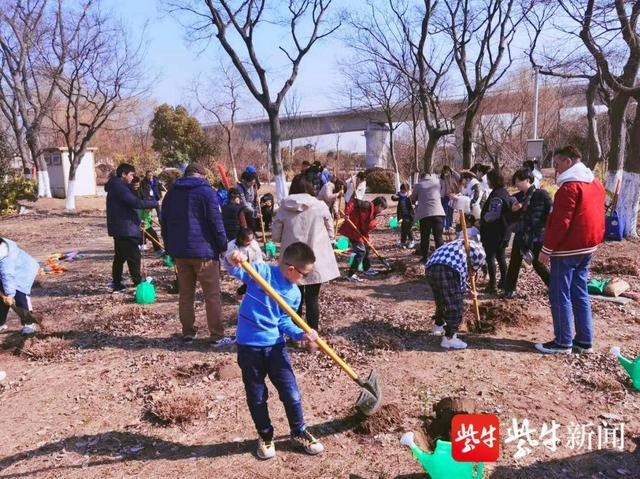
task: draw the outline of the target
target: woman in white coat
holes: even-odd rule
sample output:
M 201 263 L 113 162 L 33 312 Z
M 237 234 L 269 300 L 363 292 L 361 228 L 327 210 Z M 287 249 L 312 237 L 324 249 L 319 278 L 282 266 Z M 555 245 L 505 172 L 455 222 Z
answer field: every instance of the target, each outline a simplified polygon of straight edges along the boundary
M 315 198 L 313 185 L 301 175 L 297 175 L 292 181 L 288 196 L 282 202 L 272 226 L 272 240 L 281 242 L 281 252 L 294 242 L 303 242 L 312 248 L 316 256 L 316 260 L 313 271 L 303 278 L 300 285 L 303 298 L 297 314 L 302 314 L 303 305 L 306 307 L 305 319 L 311 328 L 318 330 L 319 322 L 319 296 L 321 284 L 334 279 L 340 276 L 332 244 L 334 240 L 334 224 L 332 216 L 326 203 Z

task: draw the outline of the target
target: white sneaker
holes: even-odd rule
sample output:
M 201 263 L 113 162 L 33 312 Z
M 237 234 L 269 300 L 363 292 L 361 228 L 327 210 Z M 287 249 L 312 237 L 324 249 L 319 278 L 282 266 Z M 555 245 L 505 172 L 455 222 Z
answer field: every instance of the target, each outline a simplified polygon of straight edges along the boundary
M 416 243 L 415 241 L 411 241 L 408 245 L 408 249 L 414 249 L 416 247 Z
M 21 331 L 21 334 L 25 336 L 31 336 L 35 334 L 37 330 L 37 325 L 35 324 L 26 324 L 28 325 L 24 325 Z
M 259 459 L 263 460 L 267 460 L 276 457 L 276 452 L 275 445 L 273 441 L 266 442 L 262 438 L 258 438 L 258 447 L 256 453 Z
M 0 332 L 1 332 L 5 331 L 9 329 L 7 325 L 5 324 L 1 325 L 0 326 Z
M 214 347 L 221 347 L 228 346 L 232 345 L 236 343 L 236 337 L 234 336 L 227 336 L 215 341 L 211 341 L 211 346 Z
M 432 329 L 432 334 L 436 336 L 444 336 L 445 332 L 445 330 L 444 326 L 434 325 Z
M 467 348 L 467 343 L 466 343 L 457 337 L 457 334 L 454 334 L 452 338 L 443 337 L 441 343 L 441 347 L 447 349 L 463 349 Z
M 375 276 L 379 274 L 379 272 L 372 269 L 369 269 L 365 271 L 364 270 L 363 274 L 370 277 Z
M 353 275 L 347 277 L 347 280 L 351 282 L 362 282 L 363 280 L 354 273 Z
M 324 446 L 310 433 L 306 429 L 302 433 L 291 436 L 291 441 L 293 446 L 302 448 L 306 453 L 310 455 L 314 455 L 321 454 L 324 450 Z

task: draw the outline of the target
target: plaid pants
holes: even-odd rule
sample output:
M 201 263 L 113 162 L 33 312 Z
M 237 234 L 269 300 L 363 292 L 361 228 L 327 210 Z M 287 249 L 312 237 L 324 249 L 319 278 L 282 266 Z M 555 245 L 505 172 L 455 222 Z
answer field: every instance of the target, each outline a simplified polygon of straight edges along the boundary
M 448 338 L 457 332 L 462 321 L 464 309 L 464 293 L 461 286 L 459 273 L 450 267 L 440 264 L 433 264 L 427 271 L 427 280 L 433 292 L 434 298 L 436 303 L 435 324 L 439 326 L 445 326 L 445 333 Z

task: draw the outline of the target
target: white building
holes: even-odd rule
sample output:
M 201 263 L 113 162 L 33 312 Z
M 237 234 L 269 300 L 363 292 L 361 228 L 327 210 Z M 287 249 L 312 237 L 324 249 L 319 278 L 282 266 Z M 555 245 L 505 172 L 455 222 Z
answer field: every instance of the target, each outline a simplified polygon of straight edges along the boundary
M 67 148 L 59 147 L 45 149 L 44 157 L 48 167 L 50 185 L 52 196 L 59 198 L 66 198 L 70 165 L 68 152 Z M 98 149 L 94 148 L 87 148 L 76 171 L 75 196 L 93 196 L 97 194 L 94 152 Z

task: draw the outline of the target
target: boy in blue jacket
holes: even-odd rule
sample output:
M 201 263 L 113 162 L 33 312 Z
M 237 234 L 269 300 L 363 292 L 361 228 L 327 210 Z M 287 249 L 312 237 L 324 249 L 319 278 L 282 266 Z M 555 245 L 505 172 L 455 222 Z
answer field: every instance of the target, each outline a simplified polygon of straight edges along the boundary
M 230 274 L 243 281 L 247 286 L 247 291 L 239 310 L 236 338 L 238 363 L 242 371 L 248 406 L 259 436 L 257 454 L 260 459 L 269 459 L 275 457 L 274 433 L 267 407 L 268 392 L 265 381 L 267 374 L 277 390 L 286 412 L 291 432 L 291 441 L 294 446 L 303 448 L 306 453 L 313 455 L 323 452 L 324 446 L 306 430 L 300 394 L 285 345 L 285 335 L 296 341 L 306 339 L 313 344 L 318 338 L 316 331 L 306 335 L 280 307 L 240 265 L 247 257 L 235 249 L 225 255 L 225 266 Z M 301 294 L 297 284 L 313 270 L 315 256 L 312 249 L 304 243 L 296 242 L 287 247 L 283 253 L 281 264 L 253 263 L 254 268 L 295 311 L 300 306 Z
M 0 331 L 8 328 L 5 324 L 10 307 L 13 304 L 27 311 L 31 311 L 30 295 L 32 286 L 39 270 L 39 265 L 34 258 L 18 247 L 16 243 L 4 238 L 0 238 L 0 285 L 2 289 L 3 299 L 0 303 Z M 35 334 L 36 330 L 36 323 L 27 323 L 28 318 L 21 318 L 23 325 L 21 333 L 28 336 Z

